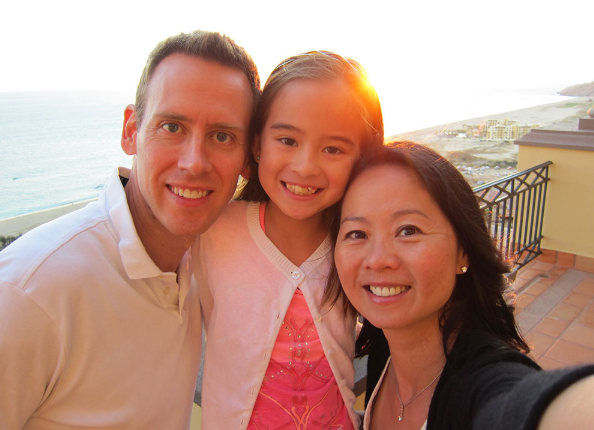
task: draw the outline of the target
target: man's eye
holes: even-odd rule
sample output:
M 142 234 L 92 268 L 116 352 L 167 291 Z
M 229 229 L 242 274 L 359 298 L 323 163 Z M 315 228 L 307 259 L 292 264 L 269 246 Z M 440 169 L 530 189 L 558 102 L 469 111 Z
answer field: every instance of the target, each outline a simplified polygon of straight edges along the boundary
M 221 143 L 225 143 L 229 141 L 230 140 L 230 136 L 226 133 L 222 132 L 217 132 L 215 138 L 216 136 L 216 140 Z
M 179 127 L 177 124 L 173 123 L 168 123 L 162 126 L 162 128 L 166 131 L 172 133 L 176 133 L 178 130 L 179 132 Z

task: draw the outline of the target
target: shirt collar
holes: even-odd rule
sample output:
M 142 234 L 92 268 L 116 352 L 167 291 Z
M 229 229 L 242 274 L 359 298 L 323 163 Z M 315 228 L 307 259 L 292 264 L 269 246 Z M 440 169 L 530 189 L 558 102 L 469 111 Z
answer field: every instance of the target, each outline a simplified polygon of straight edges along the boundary
M 136 231 L 129 208 L 124 189 L 119 176 L 129 178 L 130 174 L 130 169 L 120 167 L 113 172 L 104 190 L 105 195 L 106 207 L 117 235 L 118 244 L 121 258 L 127 274 L 130 279 L 138 279 L 156 277 L 162 275 L 163 273 L 150 257 L 147 253 Z

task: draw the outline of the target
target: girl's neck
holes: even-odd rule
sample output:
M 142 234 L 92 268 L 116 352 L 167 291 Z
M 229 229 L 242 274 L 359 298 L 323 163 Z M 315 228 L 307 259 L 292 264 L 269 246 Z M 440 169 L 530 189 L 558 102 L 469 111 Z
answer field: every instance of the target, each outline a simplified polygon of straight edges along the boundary
M 323 224 L 323 213 L 319 213 L 312 217 L 305 219 L 296 219 L 286 215 L 271 201 L 268 201 L 266 205 L 264 221 L 266 235 L 277 248 L 295 265 L 299 266 L 311 256 L 325 239 L 327 232 Z

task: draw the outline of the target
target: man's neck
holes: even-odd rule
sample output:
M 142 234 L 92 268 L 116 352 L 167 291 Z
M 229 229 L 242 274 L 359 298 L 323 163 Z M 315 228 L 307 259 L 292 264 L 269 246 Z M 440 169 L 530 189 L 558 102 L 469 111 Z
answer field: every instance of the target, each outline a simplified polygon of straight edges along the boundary
M 176 272 L 179 264 L 184 254 L 193 243 L 196 237 L 192 236 L 176 236 L 170 232 L 152 216 L 144 217 L 139 216 L 141 209 L 137 206 L 143 204 L 142 199 L 136 198 L 135 194 L 139 191 L 133 187 L 130 181 L 125 188 L 127 200 L 137 234 L 150 258 L 159 268 L 162 272 Z

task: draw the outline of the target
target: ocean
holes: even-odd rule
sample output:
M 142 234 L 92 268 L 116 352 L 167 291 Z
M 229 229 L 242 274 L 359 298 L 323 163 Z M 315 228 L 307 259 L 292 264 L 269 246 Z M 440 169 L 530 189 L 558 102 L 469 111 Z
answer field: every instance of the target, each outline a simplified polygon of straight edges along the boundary
M 125 155 L 119 146 L 125 105 L 133 102 L 134 93 L 120 92 L 14 92 L 0 93 L 0 220 L 69 203 L 96 197 L 116 166 L 131 167 L 132 157 Z M 387 135 L 406 132 L 455 121 L 561 101 L 568 98 L 554 93 L 559 88 L 544 88 L 531 90 L 477 91 L 471 94 L 455 94 L 427 99 L 416 96 L 409 99 L 398 97 L 402 104 L 391 105 L 383 101 Z

